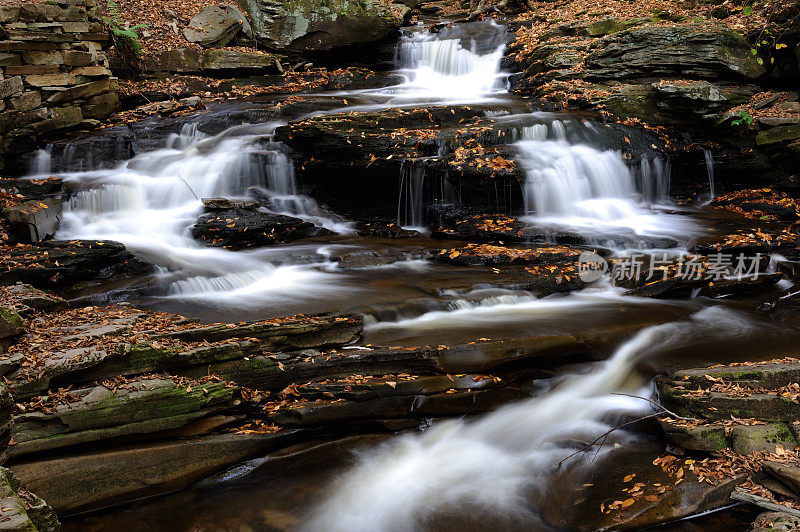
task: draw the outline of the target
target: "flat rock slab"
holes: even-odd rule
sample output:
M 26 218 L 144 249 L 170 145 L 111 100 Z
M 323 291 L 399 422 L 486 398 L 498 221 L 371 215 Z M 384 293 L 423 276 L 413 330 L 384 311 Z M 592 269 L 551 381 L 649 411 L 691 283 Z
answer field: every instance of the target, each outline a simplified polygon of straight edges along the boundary
M 800 381 L 800 361 L 795 362 L 777 362 L 753 363 L 731 366 L 722 366 L 707 368 L 695 368 L 676 371 L 670 374 L 670 378 L 674 381 L 697 387 L 697 386 L 706 387 L 717 379 L 733 382 L 746 386 L 755 387 L 779 388 Z
M 140 434 L 149 434 L 177 428 L 236 405 L 239 388 L 223 382 L 183 382 L 162 378 L 146 378 L 69 392 L 54 403 L 49 399 L 17 406 L 24 411 L 16 415 L 12 435 L 16 443 L 10 449 L 10 454 L 15 457 L 36 452 L 55 449 L 87 442 Z
M 514 388 L 498 388 L 482 390 L 460 389 L 458 384 L 453 383 L 453 387 L 444 393 L 386 396 L 362 401 L 322 400 L 292 404 L 280 409 L 270 417 L 275 423 L 286 426 L 310 426 L 351 421 L 376 420 L 398 418 L 405 419 L 414 418 L 446 417 L 491 411 L 506 403 L 521 400 L 529 396 L 527 392 Z
M 120 243 L 108 241 L 46 241 L 32 245 L 17 247 L 0 246 L 0 285 L 9 285 L 21 282 L 45 289 L 56 289 L 68 287 L 80 281 L 96 279 L 104 275 L 122 275 L 142 274 L 150 271 L 150 267 L 137 259 Z
M 24 284 L 17 284 L 8 286 L 0 286 L 0 298 L 5 304 L 10 305 L 12 309 L 23 317 L 28 315 L 35 311 L 54 311 L 66 308 L 66 301 L 55 294 L 37 289 L 30 285 Z
M 125 447 L 41 460 L 15 463 L 11 469 L 25 485 L 45 499 L 57 512 L 71 513 L 150 495 L 182 489 L 207 476 L 241 461 L 283 446 L 292 436 L 290 432 L 273 434 L 245 434 L 229 433 L 190 439 Z
M 35 396 L 55 387 L 86 383 L 122 375 L 129 376 L 165 370 L 202 377 L 209 374 L 208 369 L 193 371 L 192 368 L 200 368 L 265 352 L 274 352 L 345 345 L 359 338 L 362 326 L 360 318 L 346 317 L 298 317 L 239 324 L 196 324 L 174 314 L 158 314 L 117 307 L 88 307 L 84 309 L 72 309 L 35 321 L 30 333 L 10 348 L 8 357 L 22 355 L 21 366 L 8 375 L 10 386 L 19 399 Z

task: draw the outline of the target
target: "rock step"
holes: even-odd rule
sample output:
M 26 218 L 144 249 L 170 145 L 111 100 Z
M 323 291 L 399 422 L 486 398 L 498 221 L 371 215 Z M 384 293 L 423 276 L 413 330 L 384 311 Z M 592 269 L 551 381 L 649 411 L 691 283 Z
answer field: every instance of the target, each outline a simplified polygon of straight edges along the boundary
M 755 363 L 732 366 L 724 366 L 705 368 L 698 368 L 676 371 L 669 374 L 672 380 L 684 384 L 688 387 L 707 387 L 717 380 L 736 383 L 744 386 L 753 387 L 778 388 L 794 383 L 800 382 L 800 361 L 795 362 L 775 362 Z
M 706 392 L 701 395 L 692 395 L 686 390 L 663 384 L 659 388 L 662 401 L 665 407 L 682 416 L 713 421 L 728 420 L 733 416 L 740 419 L 754 419 L 770 422 L 792 422 L 800 419 L 800 404 L 794 402 L 788 397 L 764 393 L 756 393 L 746 396 L 734 396 L 718 392 Z
M 204 325 L 187 322 L 182 316 L 141 312 L 131 309 L 90 307 L 60 312 L 56 321 L 36 328 L 11 348 L 10 359 L 3 367 L 11 389 L 18 399 L 26 399 L 60 386 L 85 384 L 119 376 L 133 376 L 156 371 L 170 370 L 186 376 L 201 378 L 218 369 L 223 374 L 232 373 L 237 364 L 219 365 L 225 361 L 239 360 L 239 364 L 250 362 L 244 358 L 261 353 L 343 345 L 356 341 L 362 331 L 361 319 L 352 317 L 299 317 L 250 323 Z M 269 374 L 280 369 L 278 362 L 266 358 L 264 366 Z
M 10 468 L 25 485 L 45 499 L 59 513 L 73 513 L 140 497 L 164 493 L 184 488 L 199 480 L 242 461 L 288 445 L 296 435 L 291 430 L 277 433 L 229 433 L 179 440 L 132 445 L 102 451 L 14 463 Z
M 154 376 L 129 381 L 119 380 L 94 387 L 71 391 L 52 397 L 43 397 L 36 401 L 17 405 L 12 434 L 15 444 L 10 447 L 10 455 L 15 458 L 32 453 L 56 449 L 88 442 L 122 437 L 137 434 L 150 434 L 181 427 L 199 419 L 230 408 L 238 404 L 239 388 L 224 382 L 175 380 Z
M 391 419 L 423 418 L 472 414 L 493 410 L 503 404 L 529 397 L 528 393 L 518 388 L 504 387 L 501 379 L 477 375 L 460 375 L 455 377 L 386 377 L 379 379 L 369 379 L 359 384 L 360 379 L 354 379 L 353 385 L 344 381 L 295 387 L 290 391 L 299 393 L 299 400 L 279 407 L 270 414 L 270 419 L 277 424 L 287 426 L 310 426 L 337 422 Z M 313 399 L 321 395 L 325 398 Z

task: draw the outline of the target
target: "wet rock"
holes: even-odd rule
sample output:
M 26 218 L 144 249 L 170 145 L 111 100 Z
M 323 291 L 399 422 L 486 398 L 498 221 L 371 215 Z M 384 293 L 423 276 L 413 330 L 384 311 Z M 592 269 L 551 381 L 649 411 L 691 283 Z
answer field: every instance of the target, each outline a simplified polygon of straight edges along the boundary
M 191 377 L 199 377 L 209 371 L 245 387 L 262 390 L 281 390 L 292 383 L 308 381 L 312 379 L 318 380 L 342 378 L 358 373 L 365 375 L 376 375 L 406 373 L 418 375 L 429 375 L 441 373 L 435 350 L 430 348 L 361 348 L 321 353 L 317 352 L 288 353 L 269 356 L 256 355 L 224 361 L 194 368 L 180 369 L 181 373 Z
M 236 17 L 236 13 L 217 6 L 208 6 L 190 20 L 189 25 L 183 30 L 183 34 L 187 41 L 211 48 L 216 47 L 222 47 L 228 44 L 243 27 L 244 19 Z
M 0 529 L 8 531 L 43 532 L 55 532 L 60 529 L 60 524 L 57 516 L 51 507 L 47 505 L 43 499 L 23 488 L 20 481 L 11 470 L 0 466 L 0 503 L 3 509 L 2 523 L 0 523 Z
M 245 0 L 244 6 L 250 15 L 255 36 L 273 50 L 297 52 L 326 51 L 343 46 L 378 42 L 394 36 L 410 11 L 408 7 L 397 4 L 384 4 L 368 0 L 358 3 L 351 3 L 341 0 L 330 2 L 311 0 L 289 4 L 273 0 Z
M 182 440 L 133 445 L 78 454 L 15 463 L 11 469 L 25 485 L 45 499 L 58 512 L 73 512 L 181 489 L 207 476 L 241 461 L 285 445 L 292 437 L 291 433 L 284 432 L 275 434 L 247 434 L 229 433 Z
M 359 251 L 350 253 L 334 254 L 330 257 L 331 260 L 338 263 L 337 266 L 341 269 L 347 270 L 376 267 L 381 266 L 386 266 L 408 258 L 407 255 L 399 254 L 392 254 L 388 252 L 369 251 Z
M 280 409 L 270 417 L 274 422 L 286 426 L 304 426 L 388 418 L 422 418 L 471 414 L 493 410 L 508 402 L 520 400 L 529 396 L 526 392 L 512 388 L 501 388 L 482 390 L 468 384 L 465 391 L 461 382 L 452 381 L 450 387 L 442 393 L 435 393 L 436 388 L 421 390 L 428 393 L 405 395 L 403 389 L 396 393 L 383 392 L 380 397 L 361 400 L 322 400 L 294 403 Z M 401 381 L 397 381 L 395 386 L 400 387 Z
M 757 517 L 750 532 L 789 532 L 800 529 L 800 517 L 790 515 L 784 512 L 770 511 L 761 514 Z
M 578 489 L 570 512 L 563 512 L 563 508 L 552 506 L 547 515 L 552 515 L 555 521 L 565 529 L 579 531 L 602 530 L 642 530 L 662 523 L 674 521 L 731 505 L 730 495 L 738 485 L 746 480 L 746 475 L 728 477 L 713 484 L 701 481 L 693 472 L 687 470 L 680 483 L 652 462 L 659 454 L 628 451 L 623 449 L 601 461 L 592 464 L 592 474 L 584 480 L 588 485 Z
M 536 234 L 534 229 L 513 217 L 502 214 L 495 215 L 478 215 L 459 220 L 447 221 L 434 232 L 434 236 L 440 238 L 466 240 L 474 242 L 523 242 L 534 239 Z
M 543 335 L 519 339 L 499 340 L 480 340 L 468 344 L 451 346 L 443 346 L 439 348 L 438 359 L 443 370 L 449 373 L 474 372 L 481 372 L 510 367 L 529 367 L 539 364 L 544 365 L 560 358 L 578 358 L 582 355 L 586 355 L 589 349 L 587 339 L 572 335 Z
M 355 112 L 330 116 L 320 116 L 291 123 L 276 130 L 276 139 L 295 149 L 307 192 L 333 209 L 356 219 L 392 219 L 398 215 L 398 193 L 402 181 L 406 191 L 419 186 L 423 204 L 442 203 L 442 190 L 458 190 L 462 205 L 480 207 L 483 212 L 497 206 L 501 209 L 522 203 L 519 183 L 524 177 L 524 171 L 516 165 L 514 149 L 504 145 L 512 138 L 515 124 L 505 122 L 501 124 L 486 117 L 482 110 L 467 106 L 446 106 L 421 109 L 395 109 L 382 112 Z M 343 181 L 337 177 L 347 174 L 349 179 Z M 413 224 L 421 224 L 426 220 L 414 220 Z M 506 206 L 505 196 L 513 198 Z
M 39 199 L 50 196 L 56 195 L 60 195 L 63 190 L 63 183 L 61 178 L 50 177 L 43 179 L 26 179 L 0 178 L 0 188 L 9 192 L 21 194 L 24 198 L 33 199 Z
M 359 229 L 358 234 L 361 236 L 373 236 L 381 238 L 399 239 L 410 238 L 416 238 L 421 236 L 420 231 L 405 229 L 395 223 L 389 223 L 385 224 L 377 223 L 366 223 Z
M 223 382 L 177 382 L 171 379 L 153 378 L 135 380 L 123 383 L 69 391 L 65 401 L 52 403 L 46 400 L 21 405 L 22 412 L 15 416 L 12 434 L 16 444 L 10 448 L 11 455 L 16 458 L 23 455 L 77 445 L 88 442 L 155 433 L 178 428 L 232 406 L 237 402 L 238 388 Z
M 9 222 L 13 231 L 20 241 L 27 242 L 37 242 L 51 238 L 55 235 L 60 223 L 62 215 L 62 202 L 60 198 L 52 197 L 39 200 L 35 200 L 4 208 L 1 213 Z
M 0 284 L 8 285 L 20 282 L 44 289 L 59 289 L 69 287 L 80 281 L 90 281 L 109 276 L 122 276 L 139 275 L 150 271 L 150 266 L 140 261 L 120 243 L 108 241 L 45 241 L 32 245 L 7 249 L 0 261 Z
M 576 261 L 583 251 L 565 246 L 538 246 L 522 248 L 513 248 L 505 246 L 479 245 L 470 244 L 462 248 L 444 249 L 434 257 L 436 261 L 463 266 L 505 266 L 513 264 L 534 265 L 553 265 Z
M 208 246 L 239 249 L 278 244 L 306 238 L 334 234 L 329 230 L 298 218 L 256 210 L 240 205 L 227 210 L 216 208 L 210 213 L 200 216 L 197 223 L 190 229 L 193 237 Z
M 586 60 L 588 78 L 607 79 L 612 78 L 690 76 L 709 79 L 724 78 L 757 78 L 765 74 L 766 70 L 750 53 L 750 42 L 741 34 L 729 28 L 711 28 L 690 26 L 648 26 L 616 33 L 601 40 Z

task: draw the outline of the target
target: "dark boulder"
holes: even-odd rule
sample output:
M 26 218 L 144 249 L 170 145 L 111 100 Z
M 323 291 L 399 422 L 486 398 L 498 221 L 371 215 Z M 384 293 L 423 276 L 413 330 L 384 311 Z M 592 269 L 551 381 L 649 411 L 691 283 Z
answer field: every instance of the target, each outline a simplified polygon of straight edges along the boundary
M 312 237 L 333 234 L 330 230 L 301 219 L 285 215 L 265 212 L 257 209 L 258 204 L 254 202 L 232 202 L 224 199 L 206 200 L 206 209 L 212 211 L 201 216 L 191 230 L 192 236 L 207 246 L 241 249 L 282 243 Z
M 8 285 L 20 282 L 46 289 L 66 288 L 81 281 L 89 281 L 114 275 L 119 276 L 139 275 L 150 271 L 150 266 L 135 258 L 134 254 L 118 242 L 106 241 L 47 241 L 32 245 L 0 248 L 0 285 Z

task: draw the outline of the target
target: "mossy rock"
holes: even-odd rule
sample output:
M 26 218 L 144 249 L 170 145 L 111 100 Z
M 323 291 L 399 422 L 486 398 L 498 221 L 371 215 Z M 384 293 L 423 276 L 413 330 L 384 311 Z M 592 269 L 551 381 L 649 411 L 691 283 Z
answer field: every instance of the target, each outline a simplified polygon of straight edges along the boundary
M 2 522 L 0 522 L 0 530 L 20 532 L 53 532 L 60 529 L 58 518 L 54 511 L 39 497 L 29 492 L 21 490 L 21 483 L 11 470 L 0 466 L 0 505 L 2 505 Z
M 767 146 L 785 143 L 791 143 L 800 139 L 800 124 L 794 124 L 772 128 L 761 132 L 757 135 L 756 140 L 757 145 L 762 146 Z
M 753 451 L 759 451 L 774 452 L 777 445 L 780 445 L 786 448 L 793 448 L 797 446 L 797 441 L 794 436 L 788 425 L 784 423 L 772 423 L 763 425 L 744 425 L 734 426 L 731 430 L 731 449 L 735 452 L 741 454 L 746 455 Z
M 14 310 L 2 307 L 0 307 L 0 339 L 8 338 L 19 335 L 24 332 L 24 320 Z

